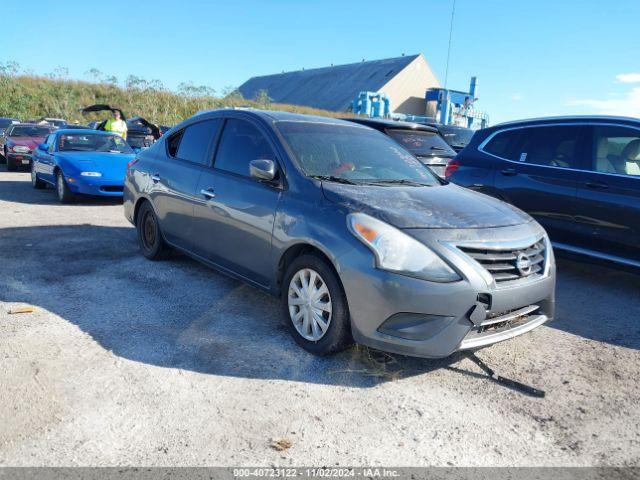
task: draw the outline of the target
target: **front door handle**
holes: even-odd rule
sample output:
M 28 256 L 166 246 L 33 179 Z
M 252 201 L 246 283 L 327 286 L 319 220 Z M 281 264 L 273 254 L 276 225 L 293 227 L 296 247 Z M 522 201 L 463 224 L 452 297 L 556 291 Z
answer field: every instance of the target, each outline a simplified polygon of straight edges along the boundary
M 500 173 L 506 176 L 513 176 L 517 175 L 517 172 L 515 168 L 508 167 L 501 170 Z
M 152 174 L 150 178 L 155 183 L 159 182 L 161 179 L 160 175 L 158 174 Z
M 202 189 L 200 192 L 208 201 L 216 196 L 212 188 L 208 188 L 210 189 Z
M 610 187 L 607 183 L 600 181 L 590 181 L 585 183 L 586 187 L 590 188 L 591 189 L 606 189 Z

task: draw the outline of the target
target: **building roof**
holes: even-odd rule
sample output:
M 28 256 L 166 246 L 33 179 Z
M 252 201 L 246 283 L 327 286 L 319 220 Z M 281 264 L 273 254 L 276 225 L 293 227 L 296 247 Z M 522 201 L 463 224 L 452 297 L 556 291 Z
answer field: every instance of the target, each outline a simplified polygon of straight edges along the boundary
M 238 88 L 245 99 L 253 99 L 260 90 L 265 90 L 269 96 L 274 102 L 305 106 L 334 111 L 342 111 L 347 109 L 360 91 L 378 91 L 402 70 L 421 55 L 412 55 L 386 59 L 360 62 L 351 64 L 289 72 L 251 78 Z

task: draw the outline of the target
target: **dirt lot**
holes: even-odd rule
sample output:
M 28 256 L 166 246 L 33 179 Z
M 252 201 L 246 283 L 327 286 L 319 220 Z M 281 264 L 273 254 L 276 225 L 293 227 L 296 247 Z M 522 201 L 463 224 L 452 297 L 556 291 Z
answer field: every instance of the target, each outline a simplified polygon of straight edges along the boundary
M 180 256 L 158 264 L 147 261 L 138 253 L 133 229 L 124 219 L 120 202 L 90 199 L 69 207 L 57 204 L 53 190 L 33 191 L 27 173 L 7 173 L 2 165 L 0 175 L 0 465 L 640 465 L 640 276 L 565 260 L 559 261 L 558 320 L 522 337 L 480 351 L 477 356 L 503 376 L 546 391 L 546 398 L 538 398 L 487 377 L 476 364 L 462 355 L 436 362 L 382 354 L 358 347 L 331 358 L 316 358 L 297 347 L 280 324 L 277 300 Z M 280 437 L 291 441 L 291 448 L 279 452 L 269 444 Z M 27 303 L 36 307 L 34 313 L 8 314 L 9 310 Z

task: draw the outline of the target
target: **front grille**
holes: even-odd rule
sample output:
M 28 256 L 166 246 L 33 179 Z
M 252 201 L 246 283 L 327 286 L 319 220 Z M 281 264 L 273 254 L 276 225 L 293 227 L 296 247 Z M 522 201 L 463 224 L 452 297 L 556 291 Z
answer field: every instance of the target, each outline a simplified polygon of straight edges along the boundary
M 544 239 L 541 239 L 528 247 L 515 249 L 511 248 L 489 248 L 461 246 L 459 248 L 482 266 L 491 274 L 497 284 L 525 279 L 531 279 L 536 278 L 542 275 L 544 271 L 546 255 L 546 249 Z
M 106 192 L 123 192 L 123 186 L 112 186 L 106 185 L 100 187 L 100 190 Z

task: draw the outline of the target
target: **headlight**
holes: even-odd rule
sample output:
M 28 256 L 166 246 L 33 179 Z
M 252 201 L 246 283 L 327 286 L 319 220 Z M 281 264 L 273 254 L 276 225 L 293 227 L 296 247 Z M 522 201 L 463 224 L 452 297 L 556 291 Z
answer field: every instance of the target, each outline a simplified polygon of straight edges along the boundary
M 453 270 L 429 248 L 403 232 L 381 221 L 362 213 L 348 214 L 348 226 L 351 232 L 368 247 L 372 250 L 376 258 L 376 264 L 378 268 L 401 274 L 436 282 L 453 282 L 461 279 L 459 275 Z
M 80 174 L 81 176 L 90 177 L 100 177 L 103 175 L 99 172 L 81 172 Z
M 12 147 L 12 150 L 17 153 L 29 153 L 30 151 L 29 147 L 17 145 Z

